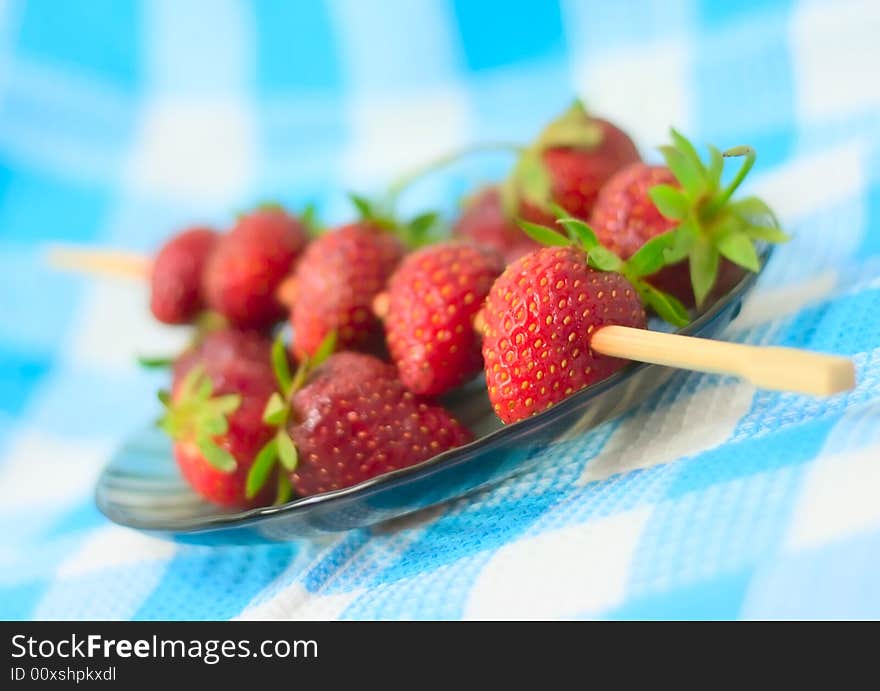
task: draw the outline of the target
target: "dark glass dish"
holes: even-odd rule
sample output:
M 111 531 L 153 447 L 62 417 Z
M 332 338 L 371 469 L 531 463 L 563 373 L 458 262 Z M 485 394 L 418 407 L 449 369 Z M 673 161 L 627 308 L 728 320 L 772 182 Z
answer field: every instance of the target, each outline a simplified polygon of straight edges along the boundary
M 475 382 L 444 402 L 478 435 L 477 441 L 444 453 L 417 465 L 395 471 L 341 490 L 293 500 L 283 505 L 240 511 L 224 511 L 199 499 L 189 488 L 177 470 L 168 438 L 153 428 L 136 435 L 113 456 L 99 478 L 96 493 L 97 506 L 111 521 L 162 537 L 202 544 L 243 544 L 285 540 L 368 526 L 404 515 L 484 488 L 540 463 L 552 447 L 632 408 L 665 383 L 676 370 L 658 365 L 633 363 L 606 379 L 580 391 L 550 409 L 512 425 L 502 426 L 491 410 L 482 382 Z M 729 292 L 677 333 L 705 337 L 714 337 L 739 313 L 743 299 L 755 282 L 757 275 L 749 273 Z M 769 258 L 769 250 L 763 251 L 762 264 Z

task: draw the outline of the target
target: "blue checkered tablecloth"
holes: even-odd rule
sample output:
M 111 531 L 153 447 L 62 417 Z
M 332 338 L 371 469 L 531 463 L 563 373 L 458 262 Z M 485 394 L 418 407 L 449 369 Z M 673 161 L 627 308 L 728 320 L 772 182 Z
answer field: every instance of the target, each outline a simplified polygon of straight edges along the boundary
M 0 618 L 653 618 L 880 617 L 880 42 L 880 5 L 873 0 L 822 2 L 635 2 L 416 0 L 259 1 L 98 0 L 67 2 L 3 0 L 0 4 Z M 43 243 L 60 240 L 149 251 L 180 224 L 196 219 L 224 224 L 236 210 L 267 197 L 297 206 L 316 198 L 332 221 L 345 218 L 344 190 L 376 191 L 398 172 L 454 147 L 482 139 L 526 139 L 575 94 L 631 131 L 645 152 L 664 141 L 670 123 L 703 142 L 755 145 L 760 158 L 751 187 L 771 201 L 796 239 L 778 250 L 727 339 L 803 347 L 851 356 L 858 365 L 858 388 L 827 400 L 759 391 L 732 379 L 683 373 L 637 410 L 555 450 L 536 471 L 396 524 L 310 541 L 252 547 L 209 548 L 168 543 L 111 524 L 98 513 L 91 498 L 97 472 L 117 444 L 154 417 L 159 376 L 136 368 L 134 354 L 166 352 L 185 337 L 149 321 L 142 284 L 53 274 L 41 261 Z M 501 173 L 508 161 L 487 157 L 414 188 L 407 204 L 452 203 L 468 186 Z

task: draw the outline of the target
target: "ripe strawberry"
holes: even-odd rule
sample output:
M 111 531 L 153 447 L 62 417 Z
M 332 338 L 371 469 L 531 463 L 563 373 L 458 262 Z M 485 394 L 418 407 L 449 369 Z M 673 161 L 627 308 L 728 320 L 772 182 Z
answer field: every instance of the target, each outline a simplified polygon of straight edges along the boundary
M 215 388 L 226 388 L 223 379 L 227 371 L 234 365 L 236 371 L 248 368 L 271 371 L 271 341 L 260 332 L 228 328 L 218 328 L 198 335 L 194 343 L 176 358 L 172 365 L 173 391 L 192 368 L 200 363 L 208 363 L 213 377 Z
M 252 497 L 246 497 L 246 479 L 259 451 L 272 436 L 273 430 L 263 422 L 262 417 L 267 401 L 275 390 L 275 378 L 268 357 L 268 342 L 255 334 L 241 334 L 228 330 L 209 334 L 201 344 L 185 352 L 175 365 L 172 394 L 160 394 L 167 411 L 159 424 L 174 441 L 174 453 L 182 473 L 195 491 L 208 500 L 223 506 L 236 507 L 255 506 L 269 503 L 272 495 L 268 488 Z
M 637 162 L 617 172 L 603 188 L 593 209 L 590 222 L 601 243 L 627 260 L 649 240 L 666 235 L 671 243 L 666 252 L 667 266 L 649 280 L 655 286 L 672 294 L 688 306 L 701 305 L 711 296 L 721 296 L 742 277 L 743 269 L 758 271 L 759 261 L 753 244 L 757 240 L 780 242 L 786 240 L 771 210 L 755 196 L 731 202 L 731 197 L 754 163 L 754 152 L 746 147 L 738 147 L 723 154 L 711 146 L 709 164 L 703 162 L 690 142 L 672 129 L 673 146 L 660 147 L 668 166 L 650 166 Z M 722 187 L 721 178 L 726 156 L 746 156 L 740 172 L 729 185 Z
M 624 132 L 608 121 L 591 116 L 579 101 L 545 128 L 534 143 L 523 152 L 504 188 L 506 210 L 516 209 L 518 200 L 521 216 L 539 222 L 546 222 L 553 219 L 549 214 L 553 204 L 561 207 L 572 216 L 583 219 L 588 218 L 601 187 L 614 173 L 624 166 L 641 159 L 633 142 Z
M 297 449 L 298 464 L 291 474 L 291 482 L 298 495 L 307 496 L 353 485 L 378 475 L 421 462 L 472 439 L 471 434 L 441 407 L 424 402 L 407 390 L 396 376 L 395 368 L 365 354 L 346 354 L 344 366 L 333 361 L 342 355 L 332 355 L 325 365 L 314 371 L 303 388 L 293 395 L 288 431 Z
M 662 215 L 650 197 L 648 192 L 654 187 L 661 184 L 679 186 L 669 167 L 636 162 L 625 167 L 613 175 L 601 190 L 589 220 L 600 242 L 624 259 L 629 258 L 648 240 L 675 227 L 677 222 Z
M 479 339 L 473 328 L 473 321 L 502 266 L 499 257 L 467 244 L 445 243 L 424 248 L 408 256 L 393 275 L 388 286 L 388 303 L 385 326 L 389 351 L 407 388 L 419 395 L 436 396 L 455 388 L 477 374 L 482 368 Z
M 210 254 L 214 249 L 218 236 L 213 230 L 203 227 L 193 227 L 176 235 L 164 244 L 154 259 L 151 274 L 151 284 L 150 309 L 157 320 L 169 324 L 182 324 L 191 321 L 204 306 L 202 290 L 202 272 Z
M 301 222 L 278 207 L 267 205 L 241 217 L 234 228 L 219 241 L 206 267 L 204 278 L 204 289 L 208 305 L 238 327 L 265 328 L 283 318 L 284 309 L 275 296 L 276 289 L 293 268 L 307 241 L 307 235 Z
M 619 273 L 597 271 L 589 266 L 587 253 L 576 247 L 546 247 L 526 256 L 508 266 L 492 287 L 483 312 L 484 328 L 483 352 L 490 400 L 497 415 L 506 423 L 514 422 L 546 409 L 577 391 L 608 376 L 626 364 L 623 360 L 595 354 L 590 347 L 591 333 L 605 325 L 613 324 L 646 328 L 645 312 L 635 287 Z
M 502 204 L 501 193 L 497 187 L 486 187 L 467 201 L 462 212 L 453 229 L 453 233 L 460 238 L 468 240 L 479 246 L 495 251 L 502 256 L 506 265 L 540 246 L 526 235 L 506 213 Z
M 372 312 L 372 301 L 384 288 L 387 280 L 403 256 L 404 247 L 394 235 L 370 221 L 361 221 L 324 234 L 312 242 L 306 250 L 293 276 L 291 321 L 294 331 L 294 348 L 299 358 L 312 355 L 329 333 L 336 331 L 340 349 L 371 350 L 382 343 L 382 325 Z

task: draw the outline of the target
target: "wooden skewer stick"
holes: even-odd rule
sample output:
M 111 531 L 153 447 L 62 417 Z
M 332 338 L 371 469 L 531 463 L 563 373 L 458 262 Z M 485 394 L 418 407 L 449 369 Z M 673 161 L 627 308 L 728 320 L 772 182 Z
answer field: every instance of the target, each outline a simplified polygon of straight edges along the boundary
M 591 337 L 590 346 L 595 352 L 614 357 L 696 371 L 737 376 L 749 381 L 759 388 L 822 396 L 827 396 L 853 389 L 855 385 L 855 369 L 852 361 L 846 358 L 790 348 L 746 345 L 623 326 L 606 326 L 596 331 Z M 474 328 L 481 333 L 485 325 L 482 311 L 475 316 Z
M 46 262 L 55 269 L 66 271 L 90 274 L 106 275 L 143 280 L 149 278 L 152 263 L 151 259 L 139 254 L 109 249 L 84 248 L 61 245 L 51 245 L 46 252 Z
M 100 275 L 140 280 L 149 280 L 153 261 L 148 257 L 135 253 L 109 249 L 79 247 L 55 244 L 48 247 L 45 254 L 47 264 L 58 270 L 93 275 Z M 296 286 L 292 275 L 279 284 L 275 294 L 281 304 L 290 307 L 294 303 Z
M 781 391 L 826 396 L 849 390 L 855 387 L 855 370 L 852 361 L 846 358 L 783 347 L 755 346 L 718 341 L 621 326 L 607 326 L 595 332 L 591 339 L 591 349 L 606 355 L 696 371 L 739 376 L 760 388 Z

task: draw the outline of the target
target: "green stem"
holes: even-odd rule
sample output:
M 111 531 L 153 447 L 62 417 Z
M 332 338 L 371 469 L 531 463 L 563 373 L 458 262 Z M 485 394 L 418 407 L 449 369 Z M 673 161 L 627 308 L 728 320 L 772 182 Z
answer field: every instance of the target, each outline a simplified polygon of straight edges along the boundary
M 739 157 L 744 157 L 745 159 L 735 178 L 730 183 L 705 211 L 706 218 L 710 217 L 724 206 L 745 178 L 755 163 L 756 157 L 756 153 L 754 149 L 748 146 L 738 146 L 722 152 L 722 156 L 726 158 Z
M 451 165 L 472 154 L 501 151 L 508 151 L 514 153 L 521 153 L 525 147 L 509 142 L 486 142 L 476 144 L 444 155 L 398 177 L 388 188 L 387 197 L 388 208 L 393 208 L 397 199 L 407 187 L 429 174 Z

